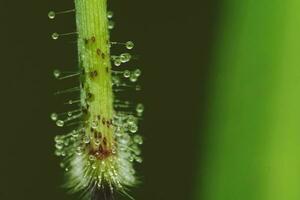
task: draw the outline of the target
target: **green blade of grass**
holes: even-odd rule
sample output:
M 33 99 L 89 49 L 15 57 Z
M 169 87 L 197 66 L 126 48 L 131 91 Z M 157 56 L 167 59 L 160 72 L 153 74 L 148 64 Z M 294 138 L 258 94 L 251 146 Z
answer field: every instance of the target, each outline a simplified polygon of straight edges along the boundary
M 205 132 L 208 136 L 205 141 L 200 142 L 205 144 L 204 157 L 199 168 L 198 183 L 196 187 L 197 193 L 196 199 L 217 200 L 300 200 L 300 79 L 300 30 L 300 2 L 295 0 L 278 1 L 262 0 L 246 0 L 242 1 L 234 0 L 227 0 L 222 7 L 219 34 L 217 38 L 214 55 L 215 60 L 211 88 L 211 101 L 209 109 L 208 124 Z

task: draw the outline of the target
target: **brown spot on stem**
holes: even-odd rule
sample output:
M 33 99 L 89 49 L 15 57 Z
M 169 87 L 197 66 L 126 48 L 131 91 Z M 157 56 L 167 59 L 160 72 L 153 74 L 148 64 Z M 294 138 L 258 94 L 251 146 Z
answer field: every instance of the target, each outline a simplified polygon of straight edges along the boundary
M 99 57 L 101 54 L 102 54 L 101 49 L 97 48 L 96 52 Z
M 98 74 L 97 70 L 92 71 L 90 72 L 90 76 L 92 79 L 98 76 Z

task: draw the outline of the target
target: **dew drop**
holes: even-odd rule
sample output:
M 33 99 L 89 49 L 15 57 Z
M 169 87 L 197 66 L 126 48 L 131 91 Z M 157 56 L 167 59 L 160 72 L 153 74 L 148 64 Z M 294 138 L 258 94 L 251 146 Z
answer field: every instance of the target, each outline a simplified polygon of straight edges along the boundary
M 141 145 L 142 143 L 143 145 L 143 139 L 140 135 L 136 135 L 133 137 L 133 141 L 136 143 Z
M 51 120 L 55 121 L 59 118 L 58 117 L 57 113 L 52 113 L 50 116 Z
M 120 55 L 121 62 L 124 63 L 129 62 L 131 58 L 131 55 L 128 53 L 124 53 Z
M 59 38 L 59 34 L 56 32 L 52 34 L 52 39 L 57 40 Z
M 60 164 L 61 169 L 62 168 L 66 167 L 65 166 L 65 165 L 62 161 Z
M 141 163 L 143 162 L 143 159 L 140 157 L 135 157 L 136 162 Z
M 131 41 L 127 41 L 126 44 L 125 44 L 127 49 L 130 50 L 134 48 L 134 43 Z
M 137 76 L 134 75 L 136 74 L 131 74 L 130 79 L 131 82 L 136 82 L 137 80 Z
M 69 168 L 65 168 L 65 171 L 68 172 L 69 170 Z
M 61 74 L 60 70 L 57 70 L 57 69 L 53 71 L 53 75 L 55 78 L 59 78 Z
M 63 127 L 64 125 L 64 121 L 60 120 L 58 120 L 57 119 L 56 124 L 58 127 Z
M 48 16 L 49 19 L 54 19 L 56 15 L 57 14 L 53 11 L 49 11 Z
M 114 65 L 116 66 L 120 66 L 122 63 L 121 59 L 118 58 L 114 60 Z
M 136 107 L 136 112 L 139 113 L 143 113 L 144 111 L 144 105 L 140 103 L 140 105 L 139 103 Z
M 123 75 L 125 78 L 129 78 L 130 76 L 130 71 L 129 70 L 125 70 L 123 73 Z
M 55 147 L 57 150 L 61 150 L 63 148 L 63 144 L 59 143 L 58 142 L 55 146 Z
M 110 30 L 114 29 L 115 25 L 114 21 L 109 21 L 108 23 L 108 27 Z
M 114 14 L 112 11 L 108 11 L 107 13 L 107 17 L 108 19 L 112 19 Z
M 55 153 L 56 156 L 61 156 L 61 151 L 60 150 L 56 150 Z
M 140 69 L 136 69 L 134 72 L 134 74 L 137 78 L 138 77 L 141 75 L 141 70 Z
M 136 133 L 138 130 L 138 126 L 135 124 L 133 124 L 129 127 L 129 131 L 132 133 Z
M 135 117 L 133 115 L 129 115 L 127 119 L 127 123 L 131 125 L 135 123 Z

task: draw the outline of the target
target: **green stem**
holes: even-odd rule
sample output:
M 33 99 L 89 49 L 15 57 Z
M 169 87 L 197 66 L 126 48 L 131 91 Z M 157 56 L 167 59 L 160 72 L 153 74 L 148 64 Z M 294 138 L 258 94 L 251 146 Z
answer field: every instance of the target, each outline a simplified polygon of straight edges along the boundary
M 85 77 L 82 81 L 83 85 L 83 90 L 81 94 L 81 102 L 83 107 L 87 109 L 88 113 L 87 126 L 97 123 L 98 125 L 97 130 L 107 141 L 109 147 L 112 143 L 113 137 L 113 132 L 111 127 L 107 126 L 107 122 L 111 121 L 113 116 L 113 96 L 110 71 L 111 67 L 110 56 L 110 48 L 107 12 L 107 0 L 75 0 L 76 12 L 76 18 L 78 34 L 78 51 L 80 63 L 80 67 L 82 67 L 85 73 Z M 87 135 L 93 138 L 94 134 L 90 131 L 91 127 L 87 127 Z M 97 120 L 101 117 L 101 121 Z

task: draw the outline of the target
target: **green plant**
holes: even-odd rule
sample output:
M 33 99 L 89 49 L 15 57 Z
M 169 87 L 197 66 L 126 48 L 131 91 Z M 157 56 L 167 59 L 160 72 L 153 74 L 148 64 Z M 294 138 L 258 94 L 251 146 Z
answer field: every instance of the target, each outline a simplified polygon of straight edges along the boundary
M 114 45 L 120 45 L 124 46 L 129 50 L 134 47 L 133 42 L 129 41 L 125 43 L 110 42 L 109 29 L 113 28 L 114 24 L 111 20 L 113 13 L 107 11 L 107 0 L 75 0 L 75 8 L 77 29 L 78 41 L 78 64 L 79 68 L 78 72 L 70 73 L 62 72 L 58 70 L 54 70 L 54 76 L 61 80 L 73 77 L 79 77 L 79 86 L 58 93 L 80 92 L 80 99 L 69 100 L 68 104 L 78 104 L 78 108 L 71 111 L 60 114 L 53 113 L 51 117 L 59 127 L 63 127 L 76 124 L 74 129 L 64 135 L 60 135 L 55 137 L 56 147 L 56 155 L 62 157 L 62 161 L 61 165 L 65 170 L 67 179 L 65 185 L 72 193 L 83 192 L 85 198 L 100 199 L 113 199 L 114 193 L 117 191 L 122 193 L 129 197 L 126 191 L 128 187 L 136 185 L 137 182 L 133 165 L 133 161 L 142 162 L 139 145 L 143 143 L 142 137 L 135 133 L 139 130 L 137 124 L 144 110 L 144 106 L 140 104 L 135 105 L 128 101 L 117 99 L 118 93 L 128 89 L 136 90 L 140 90 L 140 86 L 135 84 L 142 71 L 138 69 L 131 69 L 121 70 L 119 66 L 132 60 L 131 54 L 127 53 L 123 53 L 119 56 L 111 55 L 111 47 Z M 55 40 L 70 34 L 53 33 L 51 37 Z M 59 12 L 50 11 L 48 17 L 53 20 L 58 13 L 65 13 L 69 11 Z

